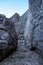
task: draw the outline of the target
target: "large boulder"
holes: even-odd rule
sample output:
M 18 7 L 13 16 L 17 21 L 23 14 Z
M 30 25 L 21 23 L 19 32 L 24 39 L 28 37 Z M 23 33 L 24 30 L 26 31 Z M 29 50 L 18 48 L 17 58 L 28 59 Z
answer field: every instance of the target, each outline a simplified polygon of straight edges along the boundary
M 5 15 L 0 14 L 0 62 L 2 60 L 9 55 L 15 50 L 16 50 L 18 42 L 18 38 L 15 31 L 14 24 L 14 23 L 9 20 L 9 19 L 4 16 Z

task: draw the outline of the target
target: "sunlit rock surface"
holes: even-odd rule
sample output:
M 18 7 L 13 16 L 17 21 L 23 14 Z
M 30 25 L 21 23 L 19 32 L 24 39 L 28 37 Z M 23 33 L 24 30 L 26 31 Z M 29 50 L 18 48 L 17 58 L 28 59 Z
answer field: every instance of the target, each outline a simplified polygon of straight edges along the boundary
M 31 15 L 28 15 L 28 19 L 26 27 L 26 38 L 27 40 L 26 41 L 27 45 L 26 45 L 28 49 L 31 48 L 37 48 L 36 52 L 37 51 L 43 58 L 43 10 L 42 6 L 43 4 L 43 0 L 34 0 L 36 1 L 32 0 L 29 0 L 29 14 Z M 29 43 L 29 44 L 28 45 L 28 43 Z

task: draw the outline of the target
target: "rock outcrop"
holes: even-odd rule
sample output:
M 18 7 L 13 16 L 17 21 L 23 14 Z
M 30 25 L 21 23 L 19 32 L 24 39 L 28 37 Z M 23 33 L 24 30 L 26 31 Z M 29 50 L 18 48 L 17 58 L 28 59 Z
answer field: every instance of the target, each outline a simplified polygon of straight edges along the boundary
M 34 0 L 36 1 L 32 0 L 29 0 L 29 7 L 30 17 L 28 14 L 28 18 L 30 18 L 27 23 L 27 28 L 26 32 L 27 30 L 26 37 L 28 40 L 28 42 L 26 42 L 30 44 L 27 44 L 27 47 L 27 48 L 31 48 L 31 50 L 36 49 L 36 50 L 43 58 L 43 8 L 42 7 L 43 3 L 42 5 L 43 0 Z M 26 41 L 27 41 L 27 40 L 26 39 Z M 29 47 L 29 45 L 30 45 L 30 46 Z
M 20 18 L 19 14 L 15 13 L 10 19 L 13 23 L 14 21 L 15 27 L 15 29 L 18 36 L 19 33 L 20 23 L 22 22 L 19 22 Z
M 11 52 L 17 48 L 18 41 L 18 38 L 15 31 L 14 24 L 13 22 L 12 22 L 7 18 L 3 15 L 0 14 L 0 62 L 2 60 L 10 54 L 13 53 Z
M 29 4 L 30 6 L 29 7 L 30 9 L 26 11 L 26 13 L 23 14 L 22 16 L 19 16 L 19 14 L 17 14 L 17 13 L 14 15 L 9 20 L 15 24 L 14 26 L 15 26 L 15 29 L 18 36 L 18 46 L 16 52 L 14 52 L 8 57 L 1 62 L 0 62 L 0 65 L 43 65 L 43 59 L 42 59 L 42 56 L 43 56 L 43 51 L 42 51 L 43 50 L 43 45 L 41 44 L 41 41 L 43 43 L 43 22 L 42 21 L 43 20 L 43 16 L 42 16 L 43 14 L 42 13 L 43 11 L 41 11 L 42 7 L 41 5 L 43 4 L 41 3 L 42 2 L 42 0 L 36 0 L 34 1 L 34 0 L 29 0 L 29 2 L 30 4 Z M 41 27 L 41 30 L 40 30 L 40 27 Z M 41 3 L 41 5 L 40 4 Z M 31 5 L 33 5 L 31 6 Z M 36 5 L 34 6 L 34 5 Z M 37 6 L 39 6 L 37 7 Z M 35 10 L 34 9 L 35 8 Z M 35 14 L 35 13 L 37 13 Z M 40 40 L 42 40 L 40 41 Z M 36 4 L 37 4 L 37 5 Z M 38 9 L 39 8 L 39 9 Z M 38 10 L 37 9 L 38 9 Z M 40 16 L 41 16 L 41 17 Z M 13 29 L 12 29 L 13 30 Z M 42 33 L 42 34 L 41 33 Z M 41 37 L 40 37 L 41 36 Z M 40 42 L 40 43 L 39 42 Z M 41 46 L 40 46 L 41 45 Z M 41 54 L 40 54 L 41 53 Z
M 24 42 L 24 18 L 23 17 L 25 16 L 21 15 L 23 16 L 19 16 L 19 14 L 15 13 L 10 19 L 13 23 L 14 21 L 15 27 L 15 29 L 18 36 L 18 42 L 19 46 L 23 46 L 24 44 L 25 40 Z M 21 44 L 22 42 L 23 44 Z

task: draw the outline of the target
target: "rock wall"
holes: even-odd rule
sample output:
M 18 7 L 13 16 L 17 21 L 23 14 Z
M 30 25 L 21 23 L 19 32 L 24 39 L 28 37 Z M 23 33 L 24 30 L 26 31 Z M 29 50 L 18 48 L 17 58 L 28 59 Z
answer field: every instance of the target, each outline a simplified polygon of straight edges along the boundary
M 36 16 L 35 13 L 34 16 L 33 15 L 32 13 L 33 10 L 30 11 L 31 8 L 34 9 L 34 8 L 32 8 L 33 5 L 34 5 L 34 3 L 35 3 L 35 5 L 36 5 L 36 3 L 37 3 L 38 7 L 40 8 L 39 6 L 38 3 L 40 3 L 40 0 L 35 0 L 35 1 L 34 0 L 29 0 L 30 6 L 32 7 L 29 9 L 29 11 L 22 15 L 22 16 L 19 16 L 17 13 L 15 16 L 12 16 L 10 19 L 11 21 L 15 23 L 15 29 L 18 36 L 18 46 L 17 46 L 17 50 L 15 51 L 12 54 L 10 54 L 11 55 L 2 61 L 2 62 L 0 62 L 0 65 L 43 65 L 43 60 L 42 57 L 43 55 L 41 56 L 40 53 L 37 52 L 40 51 L 40 50 L 37 49 L 37 48 L 40 48 L 38 46 L 35 47 L 35 42 L 33 43 L 33 37 L 35 35 L 35 39 L 39 39 L 39 37 L 38 38 L 36 36 L 38 36 L 38 34 L 36 35 L 36 32 L 38 32 L 39 33 L 38 31 L 40 30 L 40 27 L 38 26 L 39 27 L 38 31 L 37 31 L 37 29 L 35 28 L 35 31 L 36 31 L 35 33 L 33 34 L 34 31 L 33 29 L 34 29 L 34 26 L 37 25 L 37 23 L 38 23 L 38 25 L 40 24 L 40 21 L 39 21 L 39 24 L 38 21 L 37 22 L 34 21 L 38 20 L 39 15 Z M 43 17 L 41 18 L 41 23 L 42 23 Z M 35 6 L 35 9 L 37 6 Z M 33 4 L 32 6 L 30 5 Z M 34 18 L 34 16 L 36 17 Z M 34 25 L 34 23 L 36 24 Z M 29 49 L 29 47 L 31 48 Z M 35 50 L 38 50 L 38 51 Z M 36 3 L 35 2 L 36 1 Z M 37 1 L 39 1 L 37 2 Z M 32 2 L 34 2 L 32 3 Z M 29 13 L 27 14 L 27 13 Z M 27 19 L 25 20 L 25 19 Z M 17 21 L 15 22 L 15 21 Z M 41 31 L 43 31 L 41 30 Z M 23 41 L 25 41 L 23 42 Z M 31 46 L 31 45 L 33 45 Z M 42 6 L 41 6 L 42 7 Z M 38 10 L 39 11 L 39 10 Z M 39 14 L 39 13 L 38 13 Z M 41 14 L 42 15 L 42 14 Z M 42 26 L 42 25 L 41 25 Z M 37 27 L 37 26 L 36 26 Z M 43 36 L 42 36 L 43 37 Z M 43 39 L 43 38 L 42 38 Z M 36 48 L 37 47 L 37 48 Z M 42 51 L 42 50 L 41 51 Z
M 18 40 L 17 34 L 16 34 L 14 26 L 14 23 L 9 20 L 9 19 L 4 16 L 5 15 L 0 14 L 0 61 L 4 60 L 6 56 L 10 55 L 13 51 L 13 50 L 17 48 Z
M 26 43 L 27 48 L 31 48 L 29 49 L 34 48 L 36 48 L 36 50 L 43 58 L 43 10 L 42 6 L 43 4 L 43 0 L 34 0 L 36 1 L 32 0 L 29 0 L 29 9 L 30 15 L 28 15 L 28 19 L 29 18 L 27 22 L 26 37 L 27 40 L 26 41 L 27 45 Z M 28 45 L 28 43 L 29 43 L 29 44 Z

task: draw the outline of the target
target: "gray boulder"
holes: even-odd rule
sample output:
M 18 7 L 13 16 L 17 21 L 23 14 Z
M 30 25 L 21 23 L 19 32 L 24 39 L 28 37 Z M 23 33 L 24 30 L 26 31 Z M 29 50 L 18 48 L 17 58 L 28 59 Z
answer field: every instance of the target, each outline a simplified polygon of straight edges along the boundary
M 9 20 L 9 19 L 4 16 L 5 15 L 0 14 L 0 62 L 2 60 L 13 52 L 17 47 L 18 42 L 18 38 L 15 31 L 14 24 L 14 23 Z

